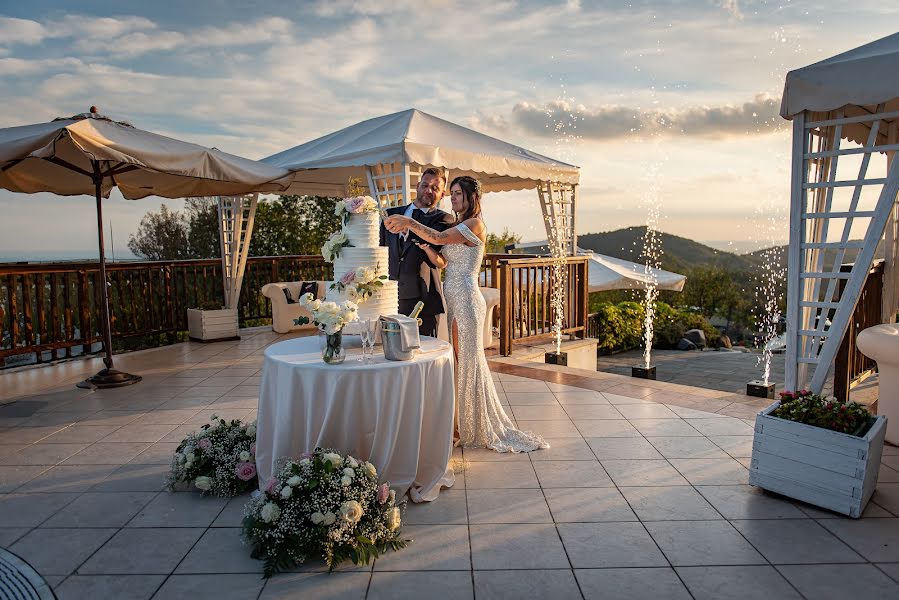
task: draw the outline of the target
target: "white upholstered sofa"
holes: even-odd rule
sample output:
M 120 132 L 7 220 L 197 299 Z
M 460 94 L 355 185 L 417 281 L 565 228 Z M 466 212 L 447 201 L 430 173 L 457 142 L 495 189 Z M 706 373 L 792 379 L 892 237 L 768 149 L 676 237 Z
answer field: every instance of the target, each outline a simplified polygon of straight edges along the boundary
M 294 282 L 280 282 L 267 284 L 261 288 L 262 294 L 271 300 L 272 308 L 272 328 L 277 333 L 287 333 L 293 331 L 307 329 L 315 329 L 314 325 L 310 323 L 305 325 L 295 325 L 293 320 L 301 316 L 311 317 L 308 311 L 297 303 L 289 304 L 283 291 L 285 288 L 289 290 L 293 299 L 298 300 L 302 281 Z M 323 298 L 330 282 L 317 281 L 317 298 Z

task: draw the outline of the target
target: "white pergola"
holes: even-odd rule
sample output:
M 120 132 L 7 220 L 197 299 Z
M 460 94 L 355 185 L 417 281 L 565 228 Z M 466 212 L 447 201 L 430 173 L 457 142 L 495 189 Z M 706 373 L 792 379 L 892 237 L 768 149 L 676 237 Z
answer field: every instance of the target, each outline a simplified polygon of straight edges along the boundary
M 575 215 L 579 177 L 578 167 L 555 160 L 414 109 L 366 120 L 266 158 L 261 161 L 293 172 L 293 182 L 285 194 L 343 196 L 350 178 L 359 178 L 370 193 L 384 208 L 407 204 L 414 199 L 416 186 L 423 171 L 429 167 L 443 168 L 450 179 L 467 174 L 479 179 L 485 192 L 537 189 L 548 237 L 573 254 L 576 247 Z
M 885 262 L 882 322 L 894 321 L 897 308 L 897 260 L 899 256 L 899 203 L 899 161 L 892 160 L 899 145 L 899 38 L 898 33 L 787 74 L 780 115 L 793 121 L 792 172 L 787 314 L 786 390 L 808 389 L 820 394 L 858 301 L 880 240 L 885 240 Z M 840 266 L 850 248 L 858 251 L 852 269 L 844 272 Z M 846 280 L 841 293 L 840 281 Z

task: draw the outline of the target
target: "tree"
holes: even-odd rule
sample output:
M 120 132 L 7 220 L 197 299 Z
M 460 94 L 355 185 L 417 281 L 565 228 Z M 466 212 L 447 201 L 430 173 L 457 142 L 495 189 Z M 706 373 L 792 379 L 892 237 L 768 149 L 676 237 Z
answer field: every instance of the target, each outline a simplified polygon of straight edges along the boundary
M 188 223 L 184 216 L 179 211 L 170 211 L 166 205 L 162 204 L 158 213 L 149 212 L 142 218 L 137 232 L 129 237 L 128 247 L 134 254 L 148 260 L 178 260 L 191 258 L 188 240 Z
M 493 233 L 488 233 L 486 239 L 486 253 L 505 253 L 506 246 L 519 243 L 521 242 L 521 236 L 512 232 L 506 226 L 500 236 Z
M 281 196 L 276 199 L 260 201 L 257 208 L 253 237 L 250 248 L 250 254 L 254 256 L 271 256 L 301 254 L 318 254 L 322 246 L 332 232 L 339 230 L 342 225 L 341 219 L 334 214 L 335 198 L 312 196 Z
M 734 274 L 722 268 L 715 266 L 697 266 L 687 271 L 687 280 L 680 301 L 682 305 L 696 308 L 704 315 L 708 317 L 724 313 L 733 313 L 740 301 L 740 293 L 733 279 Z
M 188 198 L 185 207 L 187 212 L 189 252 L 193 258 L 214 258 L 219 257 L 221 253 L 219 224 L 218 205 L 216 200 L 209 198 Z

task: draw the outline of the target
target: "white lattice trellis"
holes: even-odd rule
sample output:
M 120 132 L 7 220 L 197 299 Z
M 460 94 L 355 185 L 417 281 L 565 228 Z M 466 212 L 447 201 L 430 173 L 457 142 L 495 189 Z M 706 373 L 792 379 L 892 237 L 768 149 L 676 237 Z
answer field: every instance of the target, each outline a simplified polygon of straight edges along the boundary
M 551 248 L 564 248 L 568 254 L 572 256 L 576 254 L 577 240 L 575 223 L 577 192 L 577 184 L 564 184 L 542 181 L 537 186 L 538 194 L 544 219 L 548 242 Z
M 218 197 L 218 208 L 224 287 L 225 307 L 230 309 L 237 308 L 249 249 L 258 198 L 258 193 L 240 196 L 226 197 Z
M 826 113 L 801 113 L 793 117 L 793 154 L 787 312 L 786 390 L 808 387 L 815 392 L 821 392 L 863 287 L 878 245 L 895 210 L 899 178 L 899 161 L 884 165 L 879 153 L 894 153 L 898 148 L 894 133 L 886 134 L 899 112 L 887 112 L 881 104 L 870 114 L 847 116 L 842 109 Z M 843 126 L 864 124 L 870 132 L 864 144 L 856 145 L 843 140 Z M 857 251 L 851 270 L 840 269 L 848 251 Z M 846 281 L 841 293 L 840 280 Z

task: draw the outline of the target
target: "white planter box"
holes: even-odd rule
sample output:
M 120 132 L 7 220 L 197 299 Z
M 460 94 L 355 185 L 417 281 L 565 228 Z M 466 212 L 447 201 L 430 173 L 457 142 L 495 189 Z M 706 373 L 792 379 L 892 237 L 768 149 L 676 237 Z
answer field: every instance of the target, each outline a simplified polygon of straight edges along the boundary
M 238 317 L 236 309 L 205 310 L 195 309 L 188 309 L 187 314 L 189 339 L 202 342 L 232 340 L 239 339 L 238 330 Z
M 860 516 L 876 487 L 886 429 L 886 417 L 879 415 L 863 438 L 770 416 L 781 403 L 777 402 L 757 414 L 749 481 L 752 485 L 824 508 L 856 518 Z

